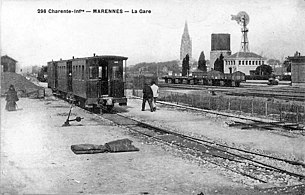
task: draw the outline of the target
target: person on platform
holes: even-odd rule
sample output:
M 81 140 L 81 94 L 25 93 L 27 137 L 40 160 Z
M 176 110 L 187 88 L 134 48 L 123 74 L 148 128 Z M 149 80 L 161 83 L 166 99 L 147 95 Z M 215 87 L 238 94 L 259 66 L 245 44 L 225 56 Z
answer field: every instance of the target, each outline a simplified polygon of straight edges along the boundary
M 14 85 L 10 85 L 9 89 L 6 93 L 6 102 L 7 100 L 6 106 L 6 110 L 11 111 L 16 111 L 16 106 L 17 106 L 16 102 L 19 100 L 17 94 L 17 92 L 15 90 Z
M 159 88 L 156 84 L 155 81 L 152 81 L 151 84 L 151 88 L 153 92 L 153 110 L 156 111 L 156 102 L 159 95 Z
M 150 86 L 146 83 L 145 82 L 143 89 L 143 96 L 142 107 L 142 111 L 145 111 L 145 107 L 146 101 L 148 101 L 150 108 L 151 112 L 153 112 L 152 99 L 153 101 L 153 92 Z

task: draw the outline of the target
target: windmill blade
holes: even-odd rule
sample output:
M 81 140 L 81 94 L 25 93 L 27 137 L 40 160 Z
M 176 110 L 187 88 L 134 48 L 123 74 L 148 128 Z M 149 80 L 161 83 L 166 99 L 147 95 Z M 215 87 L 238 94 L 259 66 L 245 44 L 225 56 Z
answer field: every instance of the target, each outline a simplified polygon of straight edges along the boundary
M 236 23 L 240 23 L 241 19 L 242 18 L 238 15 L 231 15 L 231 20 L 234 20 L 238 22 Z

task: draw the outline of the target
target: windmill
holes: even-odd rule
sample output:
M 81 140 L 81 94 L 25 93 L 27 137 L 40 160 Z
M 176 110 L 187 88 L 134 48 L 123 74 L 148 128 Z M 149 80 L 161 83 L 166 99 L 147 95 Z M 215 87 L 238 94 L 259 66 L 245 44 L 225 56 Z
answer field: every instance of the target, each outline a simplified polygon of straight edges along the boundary
M 247 25 L 249 24 L 249 16 L 245 11 L 241 11 L 236 15 L 230 15 L 232 16 L 231 20 L 236 20 L 238 24 L 242 26 L 241 30 L 242 34 L 241 49 L 242 52 L 249 52 L 249 43 L 247 35 L 248 31 Z

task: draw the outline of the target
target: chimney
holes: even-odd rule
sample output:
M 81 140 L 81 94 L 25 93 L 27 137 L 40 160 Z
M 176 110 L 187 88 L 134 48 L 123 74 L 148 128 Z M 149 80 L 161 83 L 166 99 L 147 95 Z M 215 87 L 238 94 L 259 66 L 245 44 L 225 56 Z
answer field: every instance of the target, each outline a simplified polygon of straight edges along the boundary
M 72 59 L 74 59 L 74 56 L 72 56 Z
M 93 55 L 95 58 L 95 53 Z
M 62 61 L 62 58 L 60 58 L 60 61 Z

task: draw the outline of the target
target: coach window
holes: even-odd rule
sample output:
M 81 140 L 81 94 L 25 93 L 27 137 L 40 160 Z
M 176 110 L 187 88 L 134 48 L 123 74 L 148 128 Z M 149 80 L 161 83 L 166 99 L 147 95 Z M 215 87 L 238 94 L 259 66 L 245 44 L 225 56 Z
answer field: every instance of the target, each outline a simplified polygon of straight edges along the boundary
M 242 65 L 244 65 L 244 61 L 242 61 Z
M 90 79 L 94 79 L 98 77 L 98 67 L 94 66 L 90 66 L 89 69 L 89 77 Z
M 239 59 L 239 65 L 241 65 L 241 61 Z
M 112 79 L 117 80 L 115 79 L 120 79 L 121 77 L 120 70 L 119 72 L 119 67 L 117 66 L 113 66 L 112 69 Z

